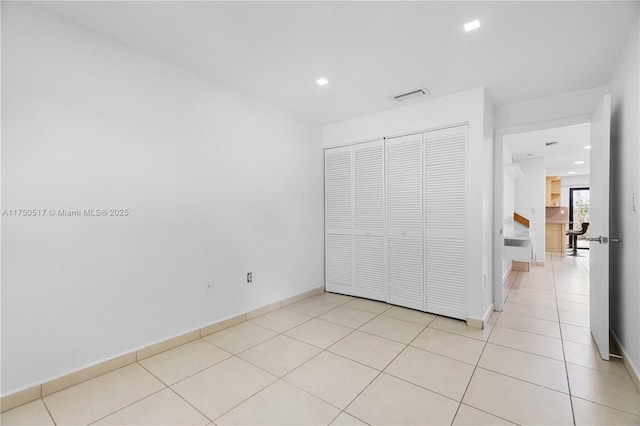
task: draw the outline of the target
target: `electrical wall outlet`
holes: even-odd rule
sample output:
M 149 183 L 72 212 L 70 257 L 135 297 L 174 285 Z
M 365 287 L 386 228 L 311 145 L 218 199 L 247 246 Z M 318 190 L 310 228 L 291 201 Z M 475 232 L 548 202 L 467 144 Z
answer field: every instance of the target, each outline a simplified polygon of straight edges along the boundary
M 214 292 L 214 282 L 212 281 L 208 281 L 205 285 L 205 294 L 210 294 Z
M 248 272 L 247 275 L 247 283 L 252 283 L 252 272 Z

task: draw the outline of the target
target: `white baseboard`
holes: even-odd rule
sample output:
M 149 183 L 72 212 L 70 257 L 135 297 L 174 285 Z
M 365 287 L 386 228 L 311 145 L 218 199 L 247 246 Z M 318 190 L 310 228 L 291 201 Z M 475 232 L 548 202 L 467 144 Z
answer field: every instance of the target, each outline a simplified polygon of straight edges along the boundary
M 486 328 L 493 313 L 495 308 L 494 304 L 492 303 L 487 310 L 481 319 L 468 317 L 466 323 L 467 321 L 467 326 L 474 328 L 482 329 Z
M 154 355 L 243 322 L 255 317 L 315 295 L 325 291 L 323 286 L 296 295 L 233 317 L 223 320 L 147 346 L 79 370 L 70 373 L 46 382 L 0 397 L 0 412 L 4 412 L 36 400 L 40 398 L 75 385 L 131 364 Z
M 508 269 L 505 273 L 503 273 L 502 279 L 503 287 L 506 281 L 507 281 L 508 277 L 512 271 L 512 265 L 510 265 Z

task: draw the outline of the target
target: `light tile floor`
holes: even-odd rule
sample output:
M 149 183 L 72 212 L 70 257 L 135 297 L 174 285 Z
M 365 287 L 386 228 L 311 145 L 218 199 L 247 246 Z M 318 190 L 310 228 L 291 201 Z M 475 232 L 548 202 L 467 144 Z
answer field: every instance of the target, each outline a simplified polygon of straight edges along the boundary
M 587 258 L 548 257 L 546 266 L 511 274 L 505 286 L 506 305 L 503 313 L 494 313 L 486 330 L 468 328 L 463 322 L 371 301 L 324 293 L 96 378 L 0 415 L 1 424 L 120 425 L 334 424 L 339 425 L 372 424 L 457 424 L 625 424 L 640 425 L 640 395 L 620 360 L 601 361 L 589 335 L 588 270 Z

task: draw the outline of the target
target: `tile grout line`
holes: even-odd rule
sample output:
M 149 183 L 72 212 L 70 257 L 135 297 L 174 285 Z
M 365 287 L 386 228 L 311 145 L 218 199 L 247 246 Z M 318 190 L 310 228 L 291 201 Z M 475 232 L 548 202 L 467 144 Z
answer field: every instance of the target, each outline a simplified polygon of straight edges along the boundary
M 478 363 L 479 365 L 481 359 L 488 344 L 491 336 L 496 327 L 497 321 L 493 326 L 487 337 L 485 341 L 480 355 L 477 360 L 472 373 L 461 397 L 460 402 L 451 423 L 452 425 L 457 416 L 464 399 L 468 391 L 471 382 L 478 368 Z M 507 300 L 503 303 L 506 304 Z M 490 414 L 494 416 L 496 414 Z M 518 274 L 519 276 L 519 271 Z
M 342 413 L 344 413 L 368 425 L 368 423 L 357 417 L 345 411 L 348 407 L 359 395 L 365 389 L 378 377 L 379 373 L 352 399 L 350 403 L 343 408 L 338 407 L 331 403 L 315 395 L 284 379 L 284 377 L 290 374 L 294 371 L 318 356 L 325 352 L 330 354 L 372 369 L 377 371 L 377 369 L 367 365 L 327 350 L 331 347 L 351 335 L 361 327 L 367 324 L 391 308 L 389 308 L 377 314 L 369 320 L 362 324 L 357 328 L 353 328 L 331 321 L 319 318 L 320 316 L 332 311 L 333 310 L 346 305 L 351 302 L 347 302 L 347 303 L 340 305 L 313 318 L 352 329 L 347 334 L 331 344 L 326 348 L 318 348 L 322 350 L 312 357 L 290 371 L 280 378 L 288 384 L 332 406 L 339 410 L 338 414 L 333 418 L 329 424 L 333 423 Z M 287 336 L 297 340 L 295 337 Z M 351 308 L 353 309 L 362 310 L 357 308 Z M 369 311 L 363 311 L 365 312 L 374 313 Z
M 160 393 L 163 390 L 168 389 L 184 401 L 211 422 L 213 422 L 213 420 L 203 413 L 196 407 L 190 402 L 183 397 L 170 386 L 172 386 L 185 380 L 208 369 L 221 363 L 231 358 L 232 357 L 228 357 L 194 374 L 184 378 L 176 382 L 171 385 L 167 384 L 158 377 L 152 372 L 143 365 L 141 364 L 139 365 L 143 368 L 162 383 L 166 385 L 166 387 L 155 393 Z M 154 395 L 154 394 L 148 396 L 148 397 Z
M 88 423 L 88 425 L 92 425 L 99 421 L 104 419 L 125 409 L 146 399 L 159 393 L 168 388 L 168 386 L 163 387 L 163 388 L 156 391 L 139 399 L 120 408 L 101 417 Z M 163 384 L 165 383 L 161 381 L 162 385 Z
M 560 324 L 560 312 L 558 308 L 558 316 L 561 341 L 563 357 L 563 363 L 565 370 L 566 377 L 569 395 L 569 399 L 572 417 L 573 422 L 574 426 L 576 423 L 575 414 L 575 410 L 573 404 L 572 394 L 571 389 L 571 382 L 570 384 L 568 369 L 564 344 L 564 340 L 562 337 L 562 328 Z M 552 262 L 553 281 L 554 287 L 554 293 L 556 293 L 556 286 L 555 269 Z M 556 306 L 557 304 L 557 294 L 556 296 Z
M 54 425 L 55 426 L 57 425 L 57 423 L 54 418 L 49 408 L 44 399 L 44 397 L 41 397 L 42 402 L 45 407 L 50 418 Z
M 378 374 L 359 392 L 357 393 L 348 405 L 344 408 L 343 412 L 345 412 L 362 393 L 371 386 L 372 383 L 379 378 L 381 374 L 383 374 L 385 369 L 398 358 L 415 339 L 438 317 L 436 316 L 426 325 L 423 328 L 411 341 L 388 363 L 380 370 L 378 370 Z M 405 380 L 398 378 L 408 383 L 414 384 Z M 347 414 L 352 415 L 348 411 Z M 382 315 L 383 312 L 378 315 Z M 372 317 L 371 321 L 374 319 Z
M 256 367 L 277 378 L 276 380 L 254 394 L 250 396 L 217 418 L 221 417 L 225 414 L 247 401 L 258 393 L 280 380 L 313 397 L 335 408 L 340 411 L 332 421 L 333 423 L 341 413 L 345 412 L 345 409 L 351 404 L 349 404 L 343 409 L 311 393 L 284 379 L 284 377 L 303 365 L 320 355 L 321 353 L 326 352 L 331 354 L 373 369 L 378 370 L 372 367 L 350 359 L 338 354 L 328 351 L 328 348 L 319 348 L 316 346 L 284 334 L 289 331 L 311 320 L 309 320 L 288 329 L 279 334 L 315 347 L 321 350 L 317 354 L 302 363 L 280 377 L 276 376 L 272 373 L 259 366 L 254 364 L 239 357 L 238 358 Z M 361 327 L 367 324 L 375 319 L 391 308 L 391 307 L 377 314 L 373 312 L 355 308 L 351 308 L 374 314 L 376 315 L 358 327 L 351 330 L 349 333 L 338 340 L 329 346 L 330 347 L 357 331 Z M 352 301 L 357 299 L 355 298 L 348 302 L 344 303 L 316 316 L 312 317 L 312 319 L 321 319 L 318 317 L 326 313 L 346 305 Z M 363 388 L 363 390 L 351 400 L 354 401 L 361 392 L 365 389 L 378 377 L 381 371 Z M 345 413 L 348 415 L 357 418 L 349 413 Z M 334 324 L 343 325 L 329 321 L 328 321 Z M 275 336 L 271 338 L 277 337 Z M 234 354 L 234 356 L 238 356 Z
M 326 349 L 320 348 L 316 346 L 287 335 L 283 334 L 303 324 L 308 322 L 312 319 L 319 319 L 318 316 L 325 314 L 323 313 L 315 316 L 308 320 L 294 326 L 282 332 L 278 332 L 263 326 L 260 327 L 279 333 L 277 335 L 270 338 L 264 341 L 242 351 L 237 354 L 232 354 L 232 357 L 236 357 L 242 361 L 246 362 L 255 367 L 276 378 L 277 379 L 262 388 L 220 415 L 216 419 L 217 419 L 223 416 L 244 403 L 259 393 L 263 391 L 278 381 L 281 380 L 288 384 L 305 393 L 339 410 L 339 412 L 336 418 L 341 414 L 344 410 L 325 400 L 311 393 L 284 379 L 284 377 L 292 372 L 296 369 L 318 356 L 323 352 L 327 352 L 353 362 L 358 362 L 331 352 Z M 258 365 L 257 365 L 238 356 L 242 353 L 249 350 L 254 347 L 273 339 L 280 335 L 281 335 L 306 344 L 314 347 L 321 350 L 315 355 L 281 376 L 278 376 Z M 361 327 L 384 313 L 386 310 L 378 314 L 360 326 Z M 359 329 L 352 329 L 349 333 L 337 341 L 339 341 L 345 338 L 352 333 Z M 331 309 L 326 312 L 336 309 L 349 303 L 350 302 L 346 302 Z M 360 363 L 358 363 L 369 368 L 373 367 Z M 364 312 L 369 312 L 373 314 L 373 312 L 367 311 Z M 215 418 L 214 420 L 211 421 L 215 423 Z M 285 307 L 280 309 L 286 309 Z M 259 325 L 258 323 L 253 325 Z M 338 342 L 336 341 L 334 344 Z M 376 379 L 374 378 L 372 381 Z M 346 413 L 350 415 L 352 414 Z M 332 421 L 336 419 L 334 418 Z M 376 370 L 375 368 L 372 369 Z

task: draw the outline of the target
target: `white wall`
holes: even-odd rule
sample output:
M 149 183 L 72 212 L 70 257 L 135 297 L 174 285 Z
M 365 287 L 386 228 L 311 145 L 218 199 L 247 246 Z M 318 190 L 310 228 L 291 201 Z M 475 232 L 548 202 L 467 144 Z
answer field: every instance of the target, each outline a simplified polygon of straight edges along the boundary
M 511 104 L 500 106 L 496 111 L 495 127 L 498 129 L 528 125 L 550 121 L 582 116 L 591 117 L 599 102 L 605 94 L 609 93 L 606 85 L 594 88 L 573 92 Z
M 618 339 L 637 375 L 640 376 L 640 299 L 640 267 L 638 262 L 640 250 L 640 212 L 633 210 L 632 196 L 640 192 L 640 174 L 638 168 L 640 161 L 640 83 L 640 37 L 639 24 L 636 24 L 610 83 L 612 99 L 611 178 L 610 185 L 611 189 L 610 230 L 611 236 L 621 238 L 621 244 L 610 244 L 611 256 L 610 307 L 611 329 Z M 640 23 L 640 5 L 638 13 Z
M 513 164 L 512 155 L 512 150 L 506 143 L 503 146 L 503 221 L 513 221 L 515 189 L 515 180 L 512 172 L 508 171 L 504 166 Z
M 482 250 L 483 260 L 483 307 L 488 308 L 494 301 L 494 296 L 493 288 L 491 284 L 493 279 L 493 214 L 493 177 L 494 163 L 493 159 L 494 155 L 493 149 L 494 143 L 494 105 L 489 97 L 485 92 L 484 103 L 484 139 L 482 160 L 483 166 L 482 174 L 483 178 L 482 195 L 482 204 L 483 208 L 482 213 L 483 220 L 482 233 L 483 237 Z
M 489 271 L 484 263 L 484 252 L 491 253 L 492 247 L 487 247 L 484 233 L 491 232 L 491 228 L 485 229 L 486 224 L 483 216 L 486 212 L 483 198 L 490 196 L 491 190 L 485 191 L 486 182 L 485 173 L 492 172 L 485 167 L 487 152 L 486 141 L 488 137 L 492 137 L 492 130 L 488 130 L 488 124 L 493 120 L 485 116 L 492 111 L 485 112 L 490 103 L 486 98 L 484 89 L 480 88 L 454 95 L 423 102 L 381 113 L 369 115 L 324 126 L 324 144 L 325 148 L 350 144 L 384 137 L 425 130 L 467 122 L 469 123 L 469 139 L 470 149 L 468 154 L 469 174 L 473 178 L 469 180 L 468 193 L 468 228 L 475 231 L 469 251 L 469 257 L 467 277 L 469 283 L 468 294 L 468 317 L 481 319 L 488 307 L 486 300 L 491 292 Z M 487 285 L 482 286 L 485 273 L 487 278 Z
M 541 262 L 545 262 L 545 246 L 544 242 L 545 236 L 545 182 L 544 159 L 540 157 L 517 161 L 525 177 L 515 180 L 514 185 L 514 211 L 530 220 L 530 229 L 534 232 L 534 236 L 536 241 L 536 247 L 535 251 L 536 261 Z
M 504 166 L 513 164 L 512 155 L 512 150 L 509 144 L 503 144 L 503 154 L 502 158 L 503 162 L 503 205 L 502 222 L 505 223 L 513 222 L 513 215 L 515 211 L 515 181 L 513 173 L 507 170 Z M 507 273 L 512 266 L 512 259 L 503 257 L 502 264 L 502 277 L 504 278 Z
M 570 189 L 576 187 L 589 187 L 589 175 L 572 175 L 570 176 L 563 176 L 561 183 L 561 206 L 570 207 L 569 203 L 570 199 Z
M 2 395 L 8 394 L 153 343 L 323 285 L 323 162 L 321 129 L 264 102 L 247 97 L 181 69 L 60 21 L 24 3 L 2 3 L 2 203 L 4 209 L 31 208 L 56 209 L 101 208 L 128 208 L 128 217 L 2 217 Z M 205 294 L 205 283 L 214 280 L 214 294 Z M 244 280 L 248 271 L 253 272 L 254 284 L 249 286 Z

